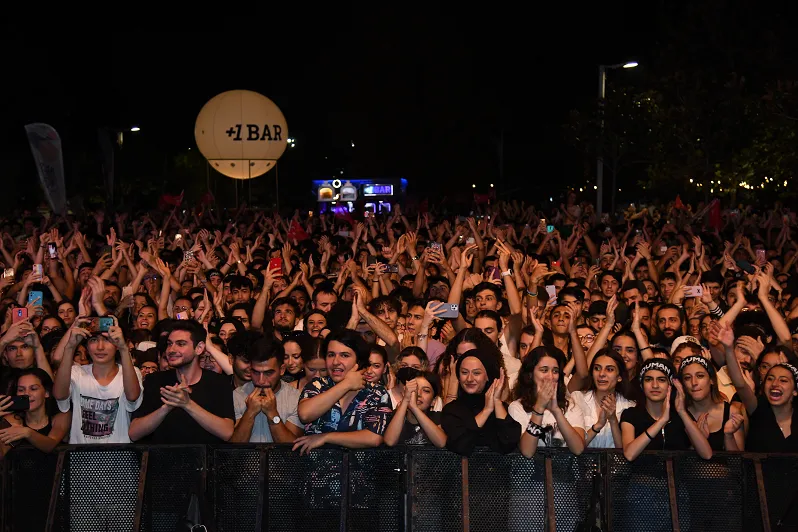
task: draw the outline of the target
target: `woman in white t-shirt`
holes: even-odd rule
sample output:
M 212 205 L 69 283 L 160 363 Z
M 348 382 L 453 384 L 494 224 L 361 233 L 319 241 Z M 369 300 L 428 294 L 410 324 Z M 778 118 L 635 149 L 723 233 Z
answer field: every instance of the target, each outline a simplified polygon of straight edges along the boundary
M 627 408 L 635 406 L 635 402 L 626 398 L 629 382 L 625 364 L 623 359 L 615 350 L 603 349 L 594 356 L 590 370 L 588 391 L 573 391 L 571 396 L 575 403 L 579 405 L 583 413 L 586 428 L 587 426 L 586 443 L 589 448 L 623 448 L 623 443 L 619 420 L 623 411 Z
M 559 349 L 549 346 L 541 346 L 532 350 L 524 360 L 520 370 L 514 394 L 518 399 L 509 405 L 508 414 L 521 425 L 522 433 L 519 448 L 524 457 L 531 458 L 539 446 L 560 447 L 567 446 L 572 453 L 579 455 L 585 448 L 585 424 L 582 412 L 578 405 L 567 397 L 563 371 L 566 361 L 564 353 Z

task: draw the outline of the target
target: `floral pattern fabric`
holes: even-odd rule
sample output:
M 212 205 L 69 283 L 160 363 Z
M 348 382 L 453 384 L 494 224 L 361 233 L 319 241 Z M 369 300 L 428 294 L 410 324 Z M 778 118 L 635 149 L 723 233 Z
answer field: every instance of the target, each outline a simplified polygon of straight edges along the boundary
M 376 434 L 382 435 L 387 427 L 393 412 L 388 391 L 381 384 L 366 383 L 365 387 L 358 392 L 345 411 L 342 410 L 340 402 L 336 402 L 332 409 L 316 420 L 309 423 L 305 426 L 305 434 L 319 434 L 331 432 L 345 432 L 361 430 L 368 430 Z M 331 389 L 335 384 L 330 377 L 319 377 L 310 382 L 303 390 L 299 401 L 304 399 L 314 397 Z

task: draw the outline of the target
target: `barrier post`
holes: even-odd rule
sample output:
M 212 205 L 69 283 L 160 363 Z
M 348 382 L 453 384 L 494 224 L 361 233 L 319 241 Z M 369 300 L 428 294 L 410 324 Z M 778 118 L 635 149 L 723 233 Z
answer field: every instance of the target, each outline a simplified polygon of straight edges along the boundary
M 545 468 L 545 491 L 544 491 L 546 499 L 546 528 L 547 532 L 556 532 L 556 515 L 553 492 L 554 488 L 552 464 L 552 457 L 547 453 L 544 458 Z
M 673 532 L 680 532 L 680 527 L 678 515 L 678 510 L 677 497 L 674 474 L 673 458 L 670 456 L 666 458 L 666 466 L 668 489 L 669 502 Z
M 259 448 L 259 464 L 258 497 L 256 515 L 256 523 L 255 530 L 268 530 L 268 505 L 264 502 L 268 500 L 267 495 L 268 485 L 266 481 L 268 477 L 268 452 L 266 447 Z
M 144 503 L 145 489 L 146 481 L 148 472 L 149 452 L 147 449 L 142 454 L 140 468 L 136 504 L 133 525 L 133 531 L 138 532 L 141 528 L 141 521 Z
M 760 504 L 760 509 L 762 520 L 763 532 L 771 532 L 771 528 L 767 498 L 761 462 L 758 457 L 754 457 L 753 459 L 757 484 L 758 493 Z
M 45 528 L 45 532 L 50 532 L 53 530 L 54 522 L 62 476 L 66 451 L 59 451 L 55 472 L 48 509 L 47 518 Z
M 469 494 L 468 465 L 468 458 L 464 456 L 461 460 L 462 491 L 462 500 L 463 508 L 462 512 L 463 524 L 463 532 L 470 532 L 470 517 Z
M 343 451 L 341 474 L 341 494 L 340 525 L 339 532 L 347 532 L 348 528 L 348 509 L 350 498 L 350 474 L 349 467 L 350 457 L 348 449 Z

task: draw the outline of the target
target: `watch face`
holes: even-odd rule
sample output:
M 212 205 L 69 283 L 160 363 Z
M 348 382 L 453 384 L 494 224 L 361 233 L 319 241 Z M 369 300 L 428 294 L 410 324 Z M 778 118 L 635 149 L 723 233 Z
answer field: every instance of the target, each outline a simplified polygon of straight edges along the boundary
M 276 417 L 272 418 L 272 423 L 275 424 L 279 424 L 281 420 L 282 419 L 278 416 L 274 416 Z

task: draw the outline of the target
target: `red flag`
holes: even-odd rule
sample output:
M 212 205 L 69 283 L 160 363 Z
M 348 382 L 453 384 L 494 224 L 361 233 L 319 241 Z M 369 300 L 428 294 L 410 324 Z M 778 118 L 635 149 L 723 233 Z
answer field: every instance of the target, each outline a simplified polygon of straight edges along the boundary
M 709 225 L 716 230 L 720 230 L 722 226 L 720 203 L 716 197 L 711 203 L 709 213 Z
M 302 228 L 296 220 L 292 220 L 289 230 L 287 234 L 289 238 L 293 240 L 299 241 L 308 240 L 309 236 L 306 231 Z
M 215 199 L 213 195 L 210 191 L 207 191 L 200 199 L 200 205 L 208 205 L 212 204 L 215 200 Z
M 354 228 L 356 224 L 350 213 L 346 207 L 341 206 L 337 206 L 332 209 L 335 214 L 335 217 L 341 220 L 345 221 L 350 224 L 351 227 Z
M 161 209 L 165 209 L 169 207 L 167 206 L 179 207 L 182 203 L 184 195 L 184 191 L 181 191 L 180 195 L 163 194 L 159 200 L 159 205 Z
M 676 199 L 674 203 L 674 208 L 677 209 L 684 209 L 685 207 L 680 198 L 680 195 L 677 195 Z
M 489 194 L 474 194 L 474 202 L 477 204 L 489 204 L 491 198 Z

